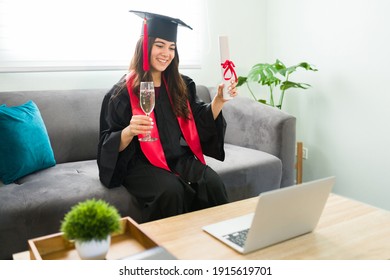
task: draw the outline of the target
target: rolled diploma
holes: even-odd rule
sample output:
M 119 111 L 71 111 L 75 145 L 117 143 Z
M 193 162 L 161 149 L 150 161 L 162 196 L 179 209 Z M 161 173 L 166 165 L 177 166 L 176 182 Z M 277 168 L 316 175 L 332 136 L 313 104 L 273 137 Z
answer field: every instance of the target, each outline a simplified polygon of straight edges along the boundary
M 220 59 L 222 65 L 226 60 L 230 60 L 229 47 L 228 41 L 228 37 L 226 36 L 219 36 Z M 223 95 L 224 99 L 232 99 L 232 98 L 228 92 L 228 88 L 230 85 L 230 80 L 225 80 L 224 77 L 224 73 L 225 69 L 221 66 L 221 71 L 223 79 L 224 87 L 223 91 Z

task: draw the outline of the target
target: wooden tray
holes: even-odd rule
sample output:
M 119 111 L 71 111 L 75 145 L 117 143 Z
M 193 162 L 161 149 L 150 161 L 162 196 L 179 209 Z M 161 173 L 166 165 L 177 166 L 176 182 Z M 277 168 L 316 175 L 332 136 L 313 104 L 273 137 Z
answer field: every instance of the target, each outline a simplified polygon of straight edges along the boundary
M 145 250 L 158 246 L 158 244 L 141 230 L 136 222 L 129 217 L 121 218 L 122 227 L 122 231 L 112 235 L 110 248 L 105 259 L 118 259 L 142 252 Z M 30 259 L 35 260 L 53 260 L 80 259 L 76 250 L 74 242 L 69 241 L 63 237 L 63 232 L 28 240 Z

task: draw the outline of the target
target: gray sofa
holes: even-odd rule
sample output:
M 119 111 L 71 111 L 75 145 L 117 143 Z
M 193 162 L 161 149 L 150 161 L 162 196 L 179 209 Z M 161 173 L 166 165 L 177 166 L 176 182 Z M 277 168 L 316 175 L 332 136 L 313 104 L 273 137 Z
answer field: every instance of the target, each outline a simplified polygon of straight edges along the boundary
M 129 216 L 141 223 L 136 201 L 123 186 L 112 189 L 105 188 L 99 181 L 96 160 L 98 137 L 100 106 L 107 89 L 89 90 L 65 90 L 0 92 L 0 105 L 15 106 L 32 100 L 38 105 L 49 135 L 56 162 L 55 166 L 30 174 L 8 185 L 0 184 L 0 259 L 11 259 L 13 254 L 27 249 L 27 239 L 58 232 L 63 215 L 75 204 L 89 198 L 101 198 L 116 206 L 122 216 Z M 235 201 L 255 196 L 262 192 L 294 184 L 295 132 L 295 118 L 276 109 L 263 105 L 244 97 L 239 97 L 227 103 L 222 112 L 227 121 L 226 144 L 226 159 L 223 163 L 211 158 L 206 158 L 207 163 L 219 173 L 225 183 L 230 201 Z M 205 102 L 210 102 L 213 90 L 203 86 L 197 86 L 198 94 Z

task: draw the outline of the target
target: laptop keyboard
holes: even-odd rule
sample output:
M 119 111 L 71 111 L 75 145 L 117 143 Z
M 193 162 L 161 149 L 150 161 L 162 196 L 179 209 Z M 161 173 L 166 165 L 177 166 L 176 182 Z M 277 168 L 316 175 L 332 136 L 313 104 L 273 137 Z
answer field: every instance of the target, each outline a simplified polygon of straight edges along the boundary
M 245 242 L 247 238 L 247 233 L 248 235 L 249 228 L 244 230 L 239 231 L 229 234 L 222 236 L 232 242 L 241 247 L 244 247 Z

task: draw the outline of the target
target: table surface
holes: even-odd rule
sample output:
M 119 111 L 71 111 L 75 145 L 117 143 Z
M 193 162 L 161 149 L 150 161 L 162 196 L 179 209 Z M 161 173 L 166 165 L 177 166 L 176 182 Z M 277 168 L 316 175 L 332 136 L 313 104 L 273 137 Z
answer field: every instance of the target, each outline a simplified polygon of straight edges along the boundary
M 351 260 L 364 259 L 390 259 L 390 212 L 353 200 L 331 193 L 316 229 L 312 232 L 271 246 L 245 255 L 240 254 L 203 231 L 202 227 L 206 225 L 253 212 L 255 209 L 258 198 L 256 197 L 198 211 L 138 225 L 140 229 L 155 240 L 158 245 L 162 246 L 179 259 L 274 259 L 278 260 L 289 259 L 305 259 L 314 260 L 327 259 L 336 260 L 347 259 Z M 28 251 L 14 254 L 14 259 L 29 259 Z
M 258 198 L 257 197 L 207 209 L 142 224 L 139 226 L 143 231 L 153 237 L 158 244 L 164 247 L 179 259 L 315 259 L 349 259 L 353 260 L 360 259 L 390 259 L 390 212 L 353 200 L 331 193 L 316 229 L 312 232 L 245 255 L 238 253 L 202 230 L 203 226 L 227 219 L 254 212 Z

